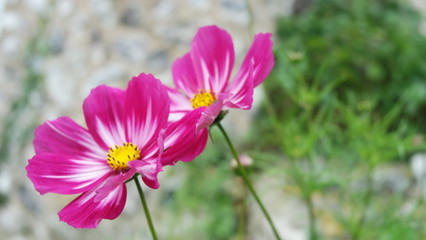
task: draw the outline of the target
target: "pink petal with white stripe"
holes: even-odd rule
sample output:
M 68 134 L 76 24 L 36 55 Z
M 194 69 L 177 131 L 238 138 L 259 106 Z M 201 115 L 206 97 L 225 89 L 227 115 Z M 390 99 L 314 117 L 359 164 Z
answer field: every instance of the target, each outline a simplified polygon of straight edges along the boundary
M 243 71 L 239 71 L 236 76 L 234 81 L 227 87 L 226 92 L 228 96 L 224 101 L 224 105 L 228 108 L 238 108 L 246 110 L 250 109 L 252 105 L 254 89 L 253 84 L 253 68 L 254 60 L 250 63 L 252 64 L 248 63 L 243 67 L 248 68 Z
M 172 70 L 173 80 L 176 87 L 184 92 L 187 96 L 191 96 L 196 93 L 201 89 L 204 89 L 204 82 L 200 79 L 197 78 L 192 61 L 190 53 L 186 53 L 183 57 L 179 58 L 174 62 L 172 66 Z
M 28 177 L 30 178 L 33 183 L 36 190 L 42 194 L 50 192 L 62 194 L 74 194 L 83 192 L 88 190 L 99 184 L 102 181 L 111 173 L 111 168 L 107 165 L 104 164 L 105 160 L 97 159 L 83 158 L 76 156 L 72 156 L 55 153 L 46 153 L 44 154 L 38 154 L 28 161 L 29 163 L 26 168 Z
M 169 122 L 173 122 L 178 120 L 182 118 L 188 112 L 193 110 L 193 108 L 189 98 L 177 90 L 173 89 L 169 87 L 165 86 L 166 88 L 171 101 L 169 118 Z
M 125 94 L 125 109 L 124 114 L 125 130 L 128 141 L 130 141 L 137 145 L 140 149 L 144 149 L 145 145 L 149 145 L 154 142 L 156 143 L 161 129 L 167 126 L 170 104 L 170 100 L 164 87 L 161 82 L 150 74 L 148 75 L 143 73 L 136 77 L 135 77 L 129 82 L 127 90 Z
M 96 195 L 94 198 L 95 203 L 100 201 L 106 197 L 115 189 L 120 185 L 125 183 L 127 181 L 133 177 L 136 172 L 136 170 L 132 168 L 125 172 L 115 172 L 108 177 L 98 188 L 97 186 Z
M 28 176 L 32 181 L 37 191 L 43 194 L 50 192 L 65 194 L 71 194 L 80 193 L 92 188 L 110 174 L 111 170 L 105 159 L 106 154 L 96 143 L 88 131 L 77 124 L 71 119 L 67 117 L 62 117 L 52 121 L 48 121 L 35 129 L 34 147 L 37 154 L 29 161 L 27 168 Z
M 36 154 L 49 153 L 57 153 L 97 159 L 106 157 L 106 151 L 99 147 L 99 146 L 88 131 L 76 123 L 68 117 L 61 117 L 55 120 L 46 122 L 35 129 L 35 137 L 33 143 Z
M 83 108 L 86 122 L 90 132 L 94 138 L 102 148 L 107 149 L 115 144 L 121 144 L 126 141 L 126 138 L 123 121 L 124 91 L 120 89 L 106 86 L 99 86 L 91 91 L 90 95 L 84 100 Z
M 192 111 L 187 114 L 180 120 L 169 125 L 165 132 L 164 147 L 165 151 L 162 155 L 161 160 L 162 165 L 174 165 L 178 160 L 187 162 L 191 161 L 201 153 L 204 149 L 206 145 L 208 138 L 208 131 L 205 127 L 196 133 L 196 123 L 200 120 L 201 114 L 206 108 L 199 108 Z
M 232 38 L 226 31 L 215 26 L 207 26 L 199 29 L 192 42 L 191 57 L 196 77 L 197 77 L 199 90 L 212 90 L 216 93 L 221 93 L 224 89 L 230 76 L 234 63 L 234 48 Z M 203 87 L 199 88 L 201 83 Z
M 257 87 L 261 83 L 262 83 L 269 74 L 273 67 L 274 66 L 273 43 L 271 39 L 272 34 L 268 33 L 261 33 L 255 35 L 254 40 L 246 56 L 243 61 L 239 71 L 236 76 L 243 76 L 245 72 L 248 72 L 250 68 L 252 68 L 253 74 L 253 87 Z M 236 78 L 235 81 L 239 79 Z
M 96 228 L 99 223 L 102 219 L 114 219 L 120 215 L 125 205 L 127 192 L 125 184 L 120 184 L 107 195 L 103 199 L 95 201 L 96 189 L 83 193 L 77 198 L 61 210 L 58 214 L 61 221 L 63 221 L 76 228 Z
M 220 113 L 224 106 L 223 104 L 223 100 L 220 96 L 222 95 L 219 95 L 219 99 L 217 100 L 203 111 L 201 116 L 196 126 L 196 130 L 197 132 L 204 128 L 209 127 Z
M 155 157 L 150 159 L 136 160 L 131 161 L 127 164 L 132 168 L 133 168 L 139 173 L 140 173 L 145 184 L 149 187 L 155 189 L 159 188 L 160 184 L 159 184 L 157 176 L 160 171 L 162 171 L 162 168 L 159 159 Z

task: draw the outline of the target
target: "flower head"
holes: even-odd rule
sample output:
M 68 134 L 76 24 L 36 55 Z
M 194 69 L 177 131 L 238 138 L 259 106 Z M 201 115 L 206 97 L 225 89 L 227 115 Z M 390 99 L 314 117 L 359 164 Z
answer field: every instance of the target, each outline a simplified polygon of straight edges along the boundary
M 48 121 L 36 129 L 34 141 L 35 156 L 29 160 L 27 168 L 28 176 L 33 183 L 36 190 L 43 194 L 51 192 L 62 194 L 82 194 L 58 213 L 60 219 L 75 227 L 82 228 L 95 228 L 102 219 L 115 219 L 122 211 L 126 201 L 126 181 L 139 174 L 147 186 L 154 188 L 159 188 L 157 175 L 162 169 L 162 165 L 172 165 L 178 160 L 189 161 L 196 157 L 203 149 L 204 145 L 199 146 L 198 142 L 207 138 L 207 132 L 203 131 L 196 134 L 193 122 L 200 118 L 202 109 L 190 112 L 179 121 L 168 125 L 169 110 L 170 100 L 163 85 L 151 75 L 141 74 L 130 81 L 126 90 L 104 86 L 100 86 L 92 90 L 89 96 L 84 101 L 83 107 L 87 130 L 67 117 L 61 117 L 52 121 Z
M 232 81 L 230 81 L 231 72 L 234 64 L 234 48 L 232 38 L 226 31 L 215 26 L 207 26 L 199 29 L 192 42 L 191 50 L 186 54 L 174 62 L 172 70 L 174 83 L 176 88 L 168 88 L 168 93 L 172 100 L 171 105 L 171 113 L 170 118 L 172 121 L 180 118 L 187 112 L 200 107 L 206 107 L 199 122 L 197 124 L 197 129 L 204 128 L 212 124 L 221 111 L 231 108 L 250 109 L 253 101 L 253 89 L 261 83 L 267 76 L 270 72 L 274 64 L 272 48 L 271 34 L 257 34 L 241 66 Z

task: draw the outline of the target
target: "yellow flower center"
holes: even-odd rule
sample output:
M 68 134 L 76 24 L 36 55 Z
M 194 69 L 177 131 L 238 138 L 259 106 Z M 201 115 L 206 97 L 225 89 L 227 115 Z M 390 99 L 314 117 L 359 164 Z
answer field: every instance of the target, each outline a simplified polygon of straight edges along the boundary
M 214 103 L 217 99 L 216 95 L 211 91 L 210 90 L 206 91 L 204 90 L 200 90 L 199 93 L 195 94 L 194 97 L 190 100 L 194 109 L 205 106 L 207 107 Z
M 112 168 L 117 171 L 123 171 L 129 169 L 129 167 L 127 163 L 130 161 L 135 160 L 140 158 L 140 151 L 137 147 L 137 146 L 132 143 L 123 143 L 123 145 L 122 146 L 114 145 L 116 146 L 110 148 L 107 155 L 107 161 L 108 163 L 111 167 Z

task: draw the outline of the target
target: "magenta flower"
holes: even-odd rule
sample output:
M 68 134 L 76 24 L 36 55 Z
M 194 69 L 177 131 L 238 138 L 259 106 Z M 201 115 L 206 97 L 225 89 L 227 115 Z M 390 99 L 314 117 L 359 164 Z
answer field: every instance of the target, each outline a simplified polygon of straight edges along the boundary
M 253 100 L 253 89 L 261 83 L 267 76 L 270 72 L 274 64 L 272 48 L 271 34 L 257 34 L 241 66 L 232 81 L 229 80 L 234 63 L 234 48 L 232 38 L 226 31 L 221 29 L 216 26 L 207 26 L 199 29 L 192 42 L 192 46 L 191 51 L 175 61 L 172 68 L 173 80 L 177 89 L 168 88 L 168 93 L 172 100 L 170 121 L 179 119 L 186 113 L 194 109 L 201 107 L 206 107 L 197 125 L 197 130 L 211 125 L 222 110 L 226 110 L 232 108 L 238 108 L 246 110 L 251 108 Z
M 162 166 L 174 164 L 178 160 L 189 161 L 196 157 L 206 147 L 198 142 L 206 142 L 207 136 L 207 131 L 195 133 L 195 123 L 200 117 L 202 110 L 193 111 L 186 115 L 182 119 L 167 126 L 168 122 L 170 101 L 166 90 L 160 82 L 151 75 L 141 74 L 130 81 L 126 90 L 104 86 L 100 86 L 92 90 L 89 96 L 84 100 L 83 108 L 88 130 L 83 128 L 68 117 L 61 117 L 52 121 L 48 121 L 36 129 L 34 142 L 35 156 L 30 160 L 27 168 L 28 176 L 33 183 L 36 190 L 42 194 L 51 192 L 61 194 L 81 194 L 58 213 L 60 220 L 78 228 L 95 228 L 102 219 L 114 219 L 122 212 L 126 199 L 126 187 L 125 182 L 130 179 L 136 174 L 140 174 L 146 185 L 152 188 L 159 188 L 159 183 L 157 177 L 158 172 L 162 171 Z

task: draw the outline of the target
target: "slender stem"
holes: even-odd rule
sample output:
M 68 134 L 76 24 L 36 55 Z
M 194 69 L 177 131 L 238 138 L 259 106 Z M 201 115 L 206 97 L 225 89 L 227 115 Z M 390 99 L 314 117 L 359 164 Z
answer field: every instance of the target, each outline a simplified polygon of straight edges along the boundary
M 311 187 L 308 187 L 305 198 L 305 201 L 307 205 L 309 217 L 309 239 L 312 240 L 317 240 L 318 238 L 318 234 L 316 228 L 316 220 L 315 209 L 313 201 L 313 192 Z M 311 156 L 308 157 L 309 171 L 309 182 L 313 181 L 312 180 L 312 175 L 310 175 L 314 173 L 314 165 L 313 160 Z M 304 188 L 306 188 L 305 185 L 304 183 Z
M 141 201 L 145 214 L 147 220 L 152 236 L 154 240 L 158 240 L 158 238 L 152 221 L 150 213 L 148 208 L 147 203 L 145 199 L 144 194 L 138 179 L 138 178 L 137 174 L 134 178 L 139 194 Z
M 316 228 L 316 222 L 315 209 L 312 197 L 312 190 L 307 184 L 304 175 L 302 175 L 301 170 L 298 166 L 294 158 L 290 157 L 289 161 L 291 165 L 291 173 L 294 174 L 293 177 L 297 185 L 301 191 L 302 197 L 303 200 L 307 208 L 308 213 L 309 235 L 309 240 L 317 240 L 319 237 Z M 309 171 L 308 173 L 310 173 L 312 168 L 312 161 L 309 161 L 310 166 L 309 167 Z M 304 173 L 306 173 L 304 169 Z M 311 181 L 310 178 L 309 181 Z
M 369 166 L 369 168 L 367 174 L 367 189 L 365 194 L 363 198 L 363 205 L 364 203 L 363 209 L 364 209 L 358 221 L 352 234 L 352 240 L 359 240 L 366 220 L 366 216 L 371 203 L 371 201 L 373 193 L 373 179 L 372 172 L 374 171 L 374 167 Z
M 245 234 L 246 236 L 246 227 L 247 221 L 246 223 L 247 215 L 247 207 L 246 203 L 247 193 L 247 188 L 243 186 L 241 194 L 237 194 L 237 207 L 236 205 L 238 212 L 238 229 L 237 238 L 235 239 L 242 240 L 246 239 Z M 236 176 L 236 181 L 239 186 L 244 185 L 243 181 L 239 181 L 242 179 L 240 176 Z
M 237 162 L 238 168 L 245 183 L 261 209 L 269 224 L 272 229 L 275 236 L 277 240 L 280 240 L 281 238 L 278 233 L 277 229 L 276 229 L 270 216 L 255 190 L 245 170 L 240 161 L 239 156 L 236 151 L 231 141 L 226 132 L 220 123 L 216 124 L 222 133 L 226 141 L 229 146 L 232 153 Z
M 305 198 L 305 203 L 307 204 L 309 217 L 309 239 L 312 240 L 316 240 L 317 238 L 317 234 L 315 226 L 315 221 L 316 223 L 314 209 L 312 198 L 312 196 L 310 192 Z

